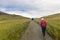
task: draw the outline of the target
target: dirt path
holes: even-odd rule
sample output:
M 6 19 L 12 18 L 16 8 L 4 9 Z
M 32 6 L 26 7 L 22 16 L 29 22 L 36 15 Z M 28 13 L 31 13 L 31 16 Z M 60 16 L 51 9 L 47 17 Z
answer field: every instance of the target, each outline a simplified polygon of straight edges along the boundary
M 45 40 L 45 39 L 47 40 L 53 40 L 46 32 L 46 36 L 44 37 L 46 38 L 44 39 L 43 39 L 41 27 L 36 23 L 33 21 L 29 24 L 29 26 L 25 33 L 20 40 Z

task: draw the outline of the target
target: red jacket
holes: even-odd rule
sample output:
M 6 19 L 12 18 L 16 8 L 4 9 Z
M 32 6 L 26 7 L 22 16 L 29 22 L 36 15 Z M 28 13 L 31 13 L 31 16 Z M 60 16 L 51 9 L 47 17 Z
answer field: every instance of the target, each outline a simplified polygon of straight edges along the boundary
M 46 27 L 47 24 L 45 20 L 41 20 L 40 24 L 41 26 L 42 27 Z

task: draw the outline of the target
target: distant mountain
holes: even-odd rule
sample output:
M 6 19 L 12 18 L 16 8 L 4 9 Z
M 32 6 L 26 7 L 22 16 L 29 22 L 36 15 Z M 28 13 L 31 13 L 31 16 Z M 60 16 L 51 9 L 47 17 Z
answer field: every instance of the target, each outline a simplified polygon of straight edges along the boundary
M 1 11 L 0 10 L 0 15 L 7 15 L 7 14 Z
M 0 11 L 0 19 L 4 19 L 2 20 L 7 19 L 27 19 L 27 18 L 19 15 L 11 14 L 5 13 Z
M 46 16 L 46 18 L 59 18 L 60 20 L 59 16 L 60 18 L 60 13 L 57 13 L 57 14 Z

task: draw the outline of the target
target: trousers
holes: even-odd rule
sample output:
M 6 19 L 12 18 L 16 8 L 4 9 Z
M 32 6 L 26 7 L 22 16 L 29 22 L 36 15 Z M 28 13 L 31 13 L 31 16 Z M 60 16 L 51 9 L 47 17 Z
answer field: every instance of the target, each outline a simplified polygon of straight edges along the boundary
M 46 27 L 42 27 L 42 33 L 44 37 L 45 35 Z

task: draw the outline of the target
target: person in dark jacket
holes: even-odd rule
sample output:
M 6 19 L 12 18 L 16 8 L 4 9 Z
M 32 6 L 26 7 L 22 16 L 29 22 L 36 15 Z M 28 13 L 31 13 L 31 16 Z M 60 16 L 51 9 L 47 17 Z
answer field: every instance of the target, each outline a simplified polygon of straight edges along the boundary
M 40 24 L 42 29 L 43 37 L 45 37 L 46 26 L 47 24 L 46 20 L 43 18 L 42 17 Z
M 31 19 L 34 20 L 34 18 Z

